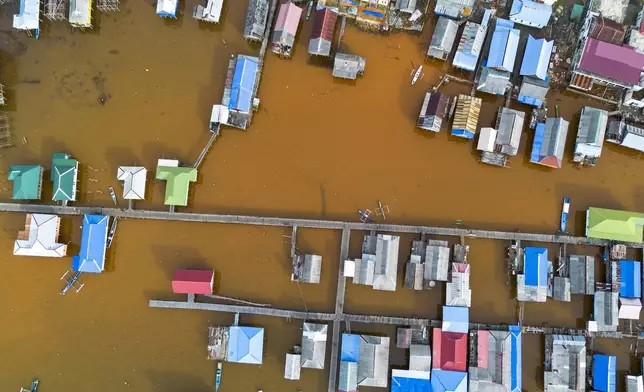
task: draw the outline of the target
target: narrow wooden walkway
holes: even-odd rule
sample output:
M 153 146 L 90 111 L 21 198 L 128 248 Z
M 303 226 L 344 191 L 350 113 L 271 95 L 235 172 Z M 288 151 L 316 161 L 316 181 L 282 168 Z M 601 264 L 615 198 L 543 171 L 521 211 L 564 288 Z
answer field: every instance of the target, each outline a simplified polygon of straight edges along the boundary
M 348 258 L 350 238 L 350 229 L 343 229 L 340 249 L 338 275 L 335 309 L 332 330 L 332 339 L 329 375 L 328 392 L 336 392 L 337 382 L 339 348 L 341 329 L 341 319 L 344 314 L 344 306 L 346 290 L 346 279 L 344 275 L 344 263 Z
M 612 241 L 606 240 L 566 235 L 495 231 L 427 226 L 420 226 L 334 221 L 277 217 L 269 217 L 190 213 L 162 211 L 117 209 L 118 208 L 86 207 L 6 203 L 0 203 L 0 212 L 38 213 L 64 215 L 101 214 L 123 218 L 212 223 L 256 225 L 262 226 L 312 228 L 320 229 L 339 230 L 347 229 L 361 231 L 372 231 L 394 233 L 420 234 L 500 240 L 507 241 L 525 241 L 560 244 L 601 246 L 608 246 Z M 644 247 L 642 243 L 627 243 L 628 247 L 640 249 Z
M 207 303 L 184 301 L 173 301 L 149 300 L 149 307 L 157 308 L 216 311 L 221 312 L 247 314 L 305 320 L 331 322 L 349 322 L 369 324 L 382 324 L 400 326 L 426 326 L 435 328 L 441 326 L 443 321 L 409 317 L 398 317 L 374 315 L 347 314 L 337 315 L 333 313 L 299 311 L 262 307 Z M 544 326 L 521 326 L 522 333 L 539 335 L 556 334 L 578 335 L 588 337 L 618 339 L 644 339 L 644 333 L 620 331 L 616 332 L 597 332 L 591 333 L 584 329 Z M 498 324 L 470 323 L 469 330 L 507 330 L 508 325 Z M 336 366 L 338 352 L 332 352 L 332 358 L 336 357 Z

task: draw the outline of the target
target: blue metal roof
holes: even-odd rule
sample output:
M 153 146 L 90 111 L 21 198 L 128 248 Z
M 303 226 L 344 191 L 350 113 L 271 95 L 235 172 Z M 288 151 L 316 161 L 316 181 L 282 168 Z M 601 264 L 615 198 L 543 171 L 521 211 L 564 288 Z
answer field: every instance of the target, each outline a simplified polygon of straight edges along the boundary
M 592 384 L 594 390 L 601 392 L 612 392 L 616 391 L 616 357 L 602 354 L 594 354 L 593 359 L 593 371 Z
M 547 41 L 544 39 L 536 39 L 529 35 L 520 71 L 520 75 L 533 76 L 546 81 L 550 59 L 552 52 L 554 41 Z
M 85 273 L 100 273 L 104 270 L 109 217 L 101 215 L 84 215 L 82 231 L 80 254 L 72 257 L 72 270 Z
M 540 99 L 535 98 L 524 95 L 520 95 L 517 99 L 518 102 L 528 105 L 536 107 L 540 107 L 543 105 L 543 101 Z
M 488 55 L 487 66 L 489 67 L 513 72 L 520 35 L 520 30 L 513 29 L 514 23 L 504 19 L 498 18 L 495 27 L 492 38 L 491 44 Z
M 414 378 L 407 375 L 393 375 L 392 371 L 391 388 L 391 392 L 432 392 L 431 385 L 429 378 Z
M 549 22 L 552 12 L 552 6 L 546 4 L 528 0 L 514 0 L 510 12 L 510 19 L 515 22 L 521 24 L 534 27 L 541 28 L 545 27 Z
M 258 63 L 258 58 L 241 55 L 238 55 L 237 61 L 235 67 L 231 89 L 229 109 L 236 110 L 247 113 L 250 112 L 252 105 L 253 91 L 255 82 L 257 77 Z
M 462 372 L 436 369 L 431 371 L 431 380 L 432 392 L 467 392 L 467 377 L 468 373 Z
M 469 308 L 465 307 L 455 306 L 443 306 L 443 323 L 441 329 L 445 332 L 450 332 L 467 333 L 469 330 Z
M 511 334 L 511 377 L 510 392 L 521 392 L 522 388 L 522 335 L 520 326 L 516 325 L 517 326 L 510 326 L 509 330 Z
M 621 278 L 620 297 L 629 298 L 641 298 L 642 291 L 641 286 L 642 275 L 641 268 L 641 263 L 637 261 L 621 260 L 620 263 Z
M 227 359 L 228 362 L 253 364 L 262 364 L 263 356 L 264 332 L 264 328 L 244 326 L 231 326 L 229 329 L 229 337 Z
M 540 163 L 540 153 L 542 145 L 546 127 L 546 123 L 536 123 L 535 133 L 530 160 L 531 162 L 536 163 Z
M 359 348 L 361 339 L 360 335 L 354 334 L 348 334 L 344 333 L 342 336 L 341 349 L 341 361 L 354 362 L 358 362 L 359 356 Z
M 462 137 L 469 139 L 473 139 L 474 137 L 474 133 L 464 129 L 452 129 L 452 135 Z
M 526 247 L 525 250 L 524 264 L 525 284 L 527 286 L 547 287 L 548 261 L 548 251 L 546 248 Z

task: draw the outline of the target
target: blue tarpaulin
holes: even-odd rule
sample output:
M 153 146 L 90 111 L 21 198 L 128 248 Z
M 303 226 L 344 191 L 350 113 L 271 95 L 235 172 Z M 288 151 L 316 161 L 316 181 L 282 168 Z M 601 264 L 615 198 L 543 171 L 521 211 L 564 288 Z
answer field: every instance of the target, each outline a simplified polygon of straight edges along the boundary
M 250 112 L 252 105 L 252 100 L 254 85 L 257 77 L 258 63 L 258 59 L 250 56 L 238 55 L 233 77 L 230 96 L 229 109 L 246 113 Z
M 510 326 L 509 330 L 511 334 L 511 377 L 510 392 L 521 392 L 522 388 L 522 338 L 521 327 L 517 325 L 518 326 Z
M 227 357 L 227 362 L 254 364 L 262 364 L 263 356 L 264 332 L 264 328 L 244 326 L 231 326 L 229 329 L 229 337 Z
M 392 369 L 391 392 L 432 392 L 431 385 L 428 372 L 426 373 L 427 377 L 421 377 L 421 374 L 426 372 Z
M 642 278 L 641 267 L 641 263 L 637 261 L 621 260 L 620 263 L 621 280 L 620 297 L 627 298 L 641 298 L 641 282 Z
M 546 248 L 526 247 L 525 250 L 524 264 L 525 284 L 527 286 L 547 287 L 548 261 L 548 251 Z
M 342 335 L 341 350 L 341 361 L 354 362 L 358 362 L 359 356 L 359 348 L 361 339 L 360 335 L 354 334 L 346 334 L 346 333 Z
M 444 370 L 440 370 L 436 369 L 431 371 L 431 383 L 433 392 L 467 392 L 467 378 L 468 373 L 464 372 Z
M 72 270 L 85 273 L 101 273 L 104 269 L 109 217 L 101 215 L 84 215 L 82 231 L 80 254 L 72 257 Z
M 528 105 L 536 107 L 540 107 L 543 105 L 543 101 L 539 99 L 523 95 L 520 95 L 517 99 L 518 102 Z
M 546 80 L 548 73 L 548 69 L 553 47 L 554 41 L 547 41 L 544 39 L 536 39 L 529 35 L 519 75 L 536 77 L 542 80 Z
M 546 123 L 536 123 L 535 133 L 530 160 L 531 162 L 536 163 L 540 163 L 540 153 L 542 145 L 546 127 Z
M 602 354 L 594 354 L 593 359 L 593 373 L 592 384 L 594 391 L 605 392 L 612 392 L 616 391 L 616 357 Z

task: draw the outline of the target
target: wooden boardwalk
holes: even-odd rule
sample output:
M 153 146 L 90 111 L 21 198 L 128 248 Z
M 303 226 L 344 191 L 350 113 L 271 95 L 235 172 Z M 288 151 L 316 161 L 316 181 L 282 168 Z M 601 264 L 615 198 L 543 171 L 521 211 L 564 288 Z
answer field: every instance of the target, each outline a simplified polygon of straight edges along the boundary
M 344 263 L 348 258 L 350 238 L 350 229 L 343 229 L 340 250 L 336 299 L 334 317 L 332 331 L 332 339 L 328 389 L 329 392 L 335 392 L 337 385 L 338 359 L 339 355 L 339 348 L 341 329 L 341 320 L 344 315 L 344 306 L 346 290 L 346 279 L 344 275 Z
M 246 314 L 304 320 L 331 322 L 346 322 L 393 325 L 398 326 L 426 326 L 436 328 L 442 326 L 442 321 L 419 318 L 371 315 L 349 314 L 338 315 L 333 313 L 297 311 L 264 307 L 234 305 L 185 301 L 173 301 L 149 300 L 149 307 L 157 308 L 216 311 L 220 312 Z M 576 335 L 597 338 L 624 339 L 644 339 L 644 334 L 636 332 L 630 333 L 625 331 L 611 332 L 599 332 L 591 333 L 584 329 L 544 326 L 521 326 L 522 333 L 539 335 L 558 334 Z M 507 330 L 508 325 L 499 324 L 470 323 L 469 327 L 470 331 L 483 330 Z M 338 352 L 332 352 L 331 358 L 336 357 L 335 361 L 337 365 Z M 331 386 L 331 379 L 329 385 Z
M 575 245 L 608 246 L 612 241 L 606 240 L 566 235 L 494 231 L 486 230 L 425 226 L 335 221 L 279 217 L 268 217 L 237 215 L 207 214 L 163 211 L 136 210 L 96 207 L 85 207 L 7 203 L 0 203 L 0 212 L 38 213 L 62 215 L 100 214 L 123 218 L 193 222 L 229 224 L 257 225 L 262 226 L 312 228 L 317 229 L 371 231 L 394 233 L 421 234 L 471 238 L 489 239 L 507 241 L 523 241 Z M 627 243 L 628 247 L 640 249 L 644 247 L 642 243 Z

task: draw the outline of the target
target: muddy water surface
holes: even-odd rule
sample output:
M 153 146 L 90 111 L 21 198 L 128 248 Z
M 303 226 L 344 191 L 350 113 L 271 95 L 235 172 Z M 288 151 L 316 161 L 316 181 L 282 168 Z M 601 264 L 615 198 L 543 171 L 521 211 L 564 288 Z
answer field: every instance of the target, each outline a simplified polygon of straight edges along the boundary
M 366 76 L 352 83 L 333 80 L 328 62 L 309 60 L 306 49 L 311 22 L 301 25 L 294 57 L 290 62 L 268 54 L 260 90 L 261 108 L 248 132 L 226 128 L 200 169 L 198 183 L 191 186 L 189 211 L 252 214 L 354 220 L 356 209 L 373 208 L 380 199 L 391 208 L 390 222 L 450 225 L 460 219 L 466 227 L 556 231 L 562 196 L 572 197 L 572 225 L 576 234 L 583 234 L 583 210 L 592 205 L 640 210 L 643 189 L 638 180 L 643 163 L 630 152 L 608 145 L 596 168 L 579 170 L 569 163 L 580 107 L 594 102 L 553 93 L 549 109 L 560 103 L 562 116 L 571 121 L 565 167 L 551 171 L 527 163 L 532 132 L 524 134 L 520 155 L 513 159 L 511 170 L 480 165 L 471 143 L 455 140 L 445 132 L 430 135 L 413 129 L 424 92 L 439 79 L 442 72 L 436 63 L 427 63 L 425 77 L 414 87 L 409 86 L 411 65 L 420 63 L 432 32 L 431 25 L 420 35 L 397 34 L 385 37 L 362 33 L 349 26 L 343 42 L 344 50 L 367 57 Z M 171 298 L 170 279 L 174 268 L 216 268 L 218 293 L 289 308 L 331 311 L 334 307 L 340 232 L 301 230 L 297 246 L 325 257 L 321 285 L 294 285 L 289 279 L 287 229 L 160 222 L 123 221 L 109 256 L 108 273 L 83 278 L 86 286 L 80 294 L 61 297 L 59 276 L 72 264 L 69 256 L 60 260 L 11 257 L 12 242 L 25 217 L 3 213 L 0 246 L 4 253 L 0 283 L 0 312 L 3 322 L 0 364 L 3 385 L 15 389 L 39 376 L 46 391 L 211 391 L 216 366 L 205 359 L 205 329 L 211 323 L 231 323 L 232 316 L 194 312 L 147 309 L 149 298 Z M 152 172 L 159 157 L 175 158 L 192 165 L 206 141 L 210 106 L 220 100 L 229 56 L 234 53 L 256 54 L 259 50 L 241 39 L 246 3 L 228 0 L 222 25 L 211 27 L 200 26 L 189 17 L 194 1 L 181 2 L 184 15 L 174 22 L 158 18 L 150 1 L 127 1 L 119 13 L 99 16 L 96 32 L 72 32 L 65 23 L 46 23 L 39 41 L 19 36 L 27 50 L 5 49 L 1 58 L 0 79 L 7 87 L 16 147 L 0 151 L 2 168 L 14 163 L 40 163 L 49 168 L 52 152 L 66 151 L 81 161 L 80 205 L 110 205 L 107 186 L 118 186 L 114 175 L 119 164 L 143 164 Z M 225 365 L 222 390 L 243 391 L 323 391 L 328 371 L 305 370 L 299 383 L 282 379 L 284 354 L 300 340 L 299 322 L 245 316 L 241 322 L 267 327 L 263 366 Z M 473 306 L 472 321 L 515 323 L 516 305 L 506 281 L 504 244 L 483 240 L 471 240 Z M 437 317 L 444 298 L 443 287 L 418 294 L 401 289 L 394 293 L 379 293 L 365 287 L 348 285 L 347 311 Z M 588 299 L 526 306 L 525 322 L 577 326 L 588 312 Z M 541 380 L 542 339 L 526 336 L 524 351 L 524 390 L 537 390 Z M 61 240 L 71 242 L 69 255 L 78 251 L 80 218 L 64 218 Z M 150 180 L 148 200 L 137 204 L 137 208 L 162 209 L 164 183 Z M 619 370 L 628 369 L 628 344 L 605 342 L 600 349 L 620 355 Z M 492 126 L 500 99 L 485 99 L 480 126 Z M 352 330 L 393 334 L 394 328 L 353 325 Z M 450 94 L 467 93 L 471 87 L 450 82 L 442 90 Z M 392 364 L 405 367 L 405 352 L 392 349 Z M 402 236 L 401 260 L 408 259 L 411 236 Z M 0 178 L 0 198 L 9 200 L 11 184 Z M 360 232 L 352 237 L 351 256 L 360 256 Z M 44 196 L 52 194 L 47 181 Z

